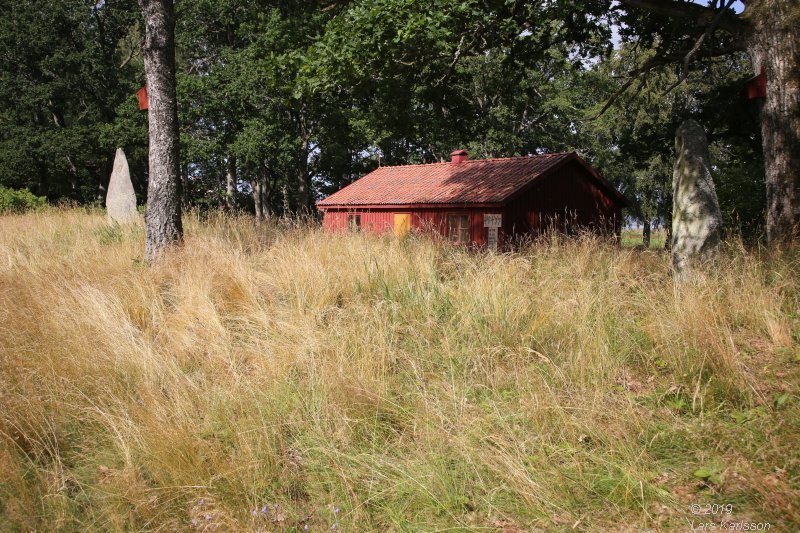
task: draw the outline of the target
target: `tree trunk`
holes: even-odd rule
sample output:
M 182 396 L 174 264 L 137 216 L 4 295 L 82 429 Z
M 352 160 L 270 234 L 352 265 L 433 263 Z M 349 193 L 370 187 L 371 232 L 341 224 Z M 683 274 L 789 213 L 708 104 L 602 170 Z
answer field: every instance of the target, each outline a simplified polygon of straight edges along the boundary
M 270 218 L 272 214 L 270 206 L 271 184 L 269 178 L 268 172 L 265 170 L 262 175 L 262 212 L 265 219 Z
M 99 204 L 97 205 L 101 205 L 103 200 L 105 197 L 107 193 L 106 189 L 102 182 L 98 182 L 98 189 L 96 193 L 96 196 L 95 201 Z
M 768 239 L 771 244 L 782 244 L 798 238 L 800 231 L 800 30 L 800 0 L 740 0 L 747 6 L 742 16 L 724 16 L 719 19 L 714 10 L 689 2 L 654 0 L 618 0 L 627 6 L 645 9 L 655 13 L 702 22 L 716 20 L 718 26 L 730 32 L 733 37 L 745 43 L 756 74 L 765 73 L 767 94 L 761 111 L 762 146 L 765 164 L 767 204 L 766 226 Z
M 39 168 L 38 175 L 36 191 L 38 196 L 48 197 L 49 191 L 49 185 L 48 172 L 46 168 L 43 164 L 37 164 L 38 170 Z
M 299 153 L 298 168 L 298 213 L 303 213 L 311 208 L 311 202 L 310 179 L 308 166 L 309 148 L 309 142 L 308 137 L 304 135 Z
M 264 220 L 263 203 L 263 187 L 261 177 L 257 175 L 251 183 L 252 191 L 254 202 L 256 221 L 260 223 Z
M 649 220 L 645 220 L 643 226 L 642 243 L 644 248 L 649 250 L 651 239 L 651 225 Z
M 96 202 L 101 205 L 106 196 L 106 192 L 105 181 L 101 173 L 101 169 L 94 165 L 86 167 L 92 181 L 97 184 L 97 188 L 95 198 Z
M 226 185 L 225 204 L 225 208 L 229 213 L 235 210 L 235 189 L 237 177 L 236 157 L 232 154 L 228 156 L 227 164 Z
M 797 238 L 800 227 L 800 30 L 800 2 L 796 0 L 761 0 L 747 2 L 748 13 L 753 25 L 748 44 L 748 51 L 751 57 L 755 74 L 765 73 L 768 92 L 761 108 L 761 127 L 766 176 L 767 214 L 766 225 L 768 241 L 772 244 L 779 244 Z
M 146 236 L 145 260 L 152 263 L 167 246 L 181 242 L 183 235 L 181 215 L 181 188 L 175 66 L 175 54 L 174 31 L 175 25 L 174 2 L 170 0 L 139 0 L 145 23 L 145 39 L 143 47 L 143 54 L 149 98 L 149 166 L 146 215 L 145 214 Z
M 189 163 L 184 163 L 181 173 L 182 185 L 181 198 L 182 196 L 182 209 L 187 210 L 190 208 L 190 198 L 189 175 Z

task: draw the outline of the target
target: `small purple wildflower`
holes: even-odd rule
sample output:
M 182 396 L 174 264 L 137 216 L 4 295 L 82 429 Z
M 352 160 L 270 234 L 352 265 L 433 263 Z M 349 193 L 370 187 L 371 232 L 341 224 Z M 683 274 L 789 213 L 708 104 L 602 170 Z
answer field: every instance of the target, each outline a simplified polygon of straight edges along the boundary
M 338 524 L 336 523 L 334 523 L 331 527 L 332 530 L 336 530 L 338 528 Z
M 340 508 L 336 507 L 334 509 L 334 514 L 338 514 L 340 512 Z
M 276 502 L 274 505 L 274 509 L 276 512 L 279 508 L 279 506 Z
M 196 526 L 198 523 L 196 519 L 192 519 L 191 522 L 192 525 Z
M 306 531 L 308 531 L 310 528 L 308 524 L 306 523 L 303 528 Z
M 258 513 L 257 509 L 253 509 L 252 512 L 252 516 L 257 517 L 258 515 Z
M 268 511 L 268 507 L 266 504 L 262 507 L 261 512 L 261 514 L 266 515 Z
M 205 514 L 204 517 L 204 518 L 206 521 L 210 521 L 212 518 L 213 517 L 209 514 Z
M 202 505 L 206 504 L 205 503 L 205 499 L 204 498 L 200 498 L 199 500 L 199 504 Z

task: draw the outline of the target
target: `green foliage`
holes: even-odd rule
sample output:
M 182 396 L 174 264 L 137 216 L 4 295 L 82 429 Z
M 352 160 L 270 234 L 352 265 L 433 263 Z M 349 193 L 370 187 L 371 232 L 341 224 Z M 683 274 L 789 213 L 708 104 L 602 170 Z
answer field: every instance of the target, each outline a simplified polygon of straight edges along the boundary
M 692 472 L 694 477 L 708 483 L 712 483 L 718 486 L 721 482 L 721 469 L 717 467 L 713 466 L 704 466 Z
M 37 210 L 43 208 L 46 204 L 46 199 L 35 195 L 26 189 L 16 190 L 0 186 L 0 214 L 15 213 L 22 213 L 28 211 Z
M 616 77 L 657 56 L 654 49 L 645 49 L 640 41 L 621 46 L 609 60 L 598 64 L 582 78 L 584 94 L 597 94 L 581 127 L 587 154 L 601 172 L 620 187 L 633 204 L 627 215 L 635 222 L 649 222 L 655 227 L 668 227 L 671 219 L 674 132 L 682 121 L 692 117 L 704 126 L 709 140 L 715 183 L 727 231 L 749 237 L 757 236 L 762 223 L 765 204 L 764 175 L 757 118 L 740 93 L 748 67 L 745 56 L 726 57 L 701 72 L 693 72 L 684 83 L 670 89 L 679 77 L 672 71 L 657 71 L 642 79 L 635 89 L 623 94 L 601 114 L 609 96 L 618 85 Z
M 130 61 L 124 64 L 127 52 L 139 48 L 131 46 L 129 34 L 137 19 L 138 9 L 135 0 L 116 0 L 97 3 L 78 0 L 62 2 L 4 1 L 0 2 L 4 15 L 0 20 L 0 99 L 5 103 L 0 110 L 0 185 L 16 188 L 25 187 L 51 199 L 64 198 L 85 202 L 92 201 L 107 182 L 115 150 L 103 147 L 100 138 L 103 125 L 115 122 L 117 107 L 138 88 L 136 70 Z
M 774 402 L 775 408 L 779 410 L 783 408 L 791 398 L 791 395 L 788 393 L 783 393 L 776 398 Z
M 581 57 L 600 57 L 608 51 L 608 42 L 597 37 L 609 29 L 604 19 L 571 21 L 556 7 L 529 3 L 486 6 L 478 2 L 398 2 L 386 0 L 378 3 L 356 2 L 344 15 L 330 22 L 322 39 L 315 46 L 312 71 L 323 88 L 352 87 L 359 105 L 372 128 L 370 140 L 386 163 L 428 162 L 446 159 L 454 147 L 468 148 L 475 157 L 516 155 L 575 148 L 574 123 L 580 114 L 571 101 L 569 88 L 582 70 Z
M 762 235 L 766 206 L 766 195 L 764 173 L 764 164 L 758 148 L 745 145 L 722 145 L 715 143 L 712 147 L 712 159 L 715 163 L 714 175 L 716 190 L 723 217 L 724 227 L 728 233 L 741 235 L 747 240 L 754 240 Z
M 302 210 L 319 198 L 344 186 L 379 165 L 443 161 L 454 148 L 467 148 L 476 159 L 577 149 L 634 201 L 629 217 L 661 227 L 669 222 L 673 133 L 679 121 L 693 116 L 706 126 L 712 144 L 719 195 L 729 229 L 757 236 L 764 207 L 763 174 L 755 116 L 739 95 L 750 67 L 739 56 L 700 61 L 685 83 L 668 93 L 678 74 L 666 68 L 654 70 L 631 87 L 600 118 L 594 118 L 630 72 L 663 53 L 673 53 L 686 30 L 661 16 L 646 17 L 629 9 L 610 10 L 608 0 L 521 2 L 374 0 L 290 2 L 185 0 L 177 4 L 176 53 L 185 203 L 216 209 L 225 202 L 227 178 L 231 174 L 237 206 L 252 209 L 251 189 L 261 182 L 271 211 Z M 143 83 L 143 64 L 138 52 L 142 32 L 138 4 L 133 0 L 117 0 L 98 3 L 76 0 L 44 5 L 27 0 L 2 4 L 8 14 L 0 24 L 0 99 L 16 103 L 0 110 L 0 185 L 29 188 L 41 195 L 89 203 L 102 197 L 116 147 L 125 148 L 136 192 L 142 198 L 147 190 L 147 114 L 137 110 L 134 93 Z M 612 27 L 619 27 L 624 45 L 614 52 L 611 39 Z M 704 46 L 725 46 L 725 38 L 715 35 Z M 651 37 L 652 33 L 676 37 L 671 41 Z
M 122 242 L 123 236 L 122 228 L 117 223 L 112 225 L 103 226 L 97 230 L 97 236 L 100 243 L 104 245 L 113 245 Z

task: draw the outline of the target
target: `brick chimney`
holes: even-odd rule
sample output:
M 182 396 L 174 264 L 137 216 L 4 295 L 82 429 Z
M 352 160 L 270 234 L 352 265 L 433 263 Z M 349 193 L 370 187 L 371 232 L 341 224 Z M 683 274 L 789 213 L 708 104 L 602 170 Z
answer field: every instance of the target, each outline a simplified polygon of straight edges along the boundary
M 468 160 L 468 152 L 464 150 L 456 150 L 451 153 L 451 164 L 455 165 L 459 164 Z

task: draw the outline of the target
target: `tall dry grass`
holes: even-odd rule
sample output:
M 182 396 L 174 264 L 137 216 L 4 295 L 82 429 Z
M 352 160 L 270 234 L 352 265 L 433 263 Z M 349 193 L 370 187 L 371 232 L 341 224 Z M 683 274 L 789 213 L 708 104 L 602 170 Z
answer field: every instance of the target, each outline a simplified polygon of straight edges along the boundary
M 691 503 L 734 503 L 734 517 L 790 528 L 800 524 L 796 441 L 800 428 L 798 400 L 798 261 L 793 253 L 765 254 L 729 245 L 720 262 L 704 279 L 675 288 L 663 253 L 622 249 L 590 238 L 537 244 L 513 254 L 476 253 L 428 240 L 326 234 L 316 228 L 287 224 L 256 226 L 247 218 L 189 217 L 186 244 L 152 268 L 142 264 L 143 228 L 109 228 L 102 213 L 69 210 L 0 218 L 0 530 L 279 530 L 284 529 L 397 530 L 486 529 L 508 531 L 686 529 Z

